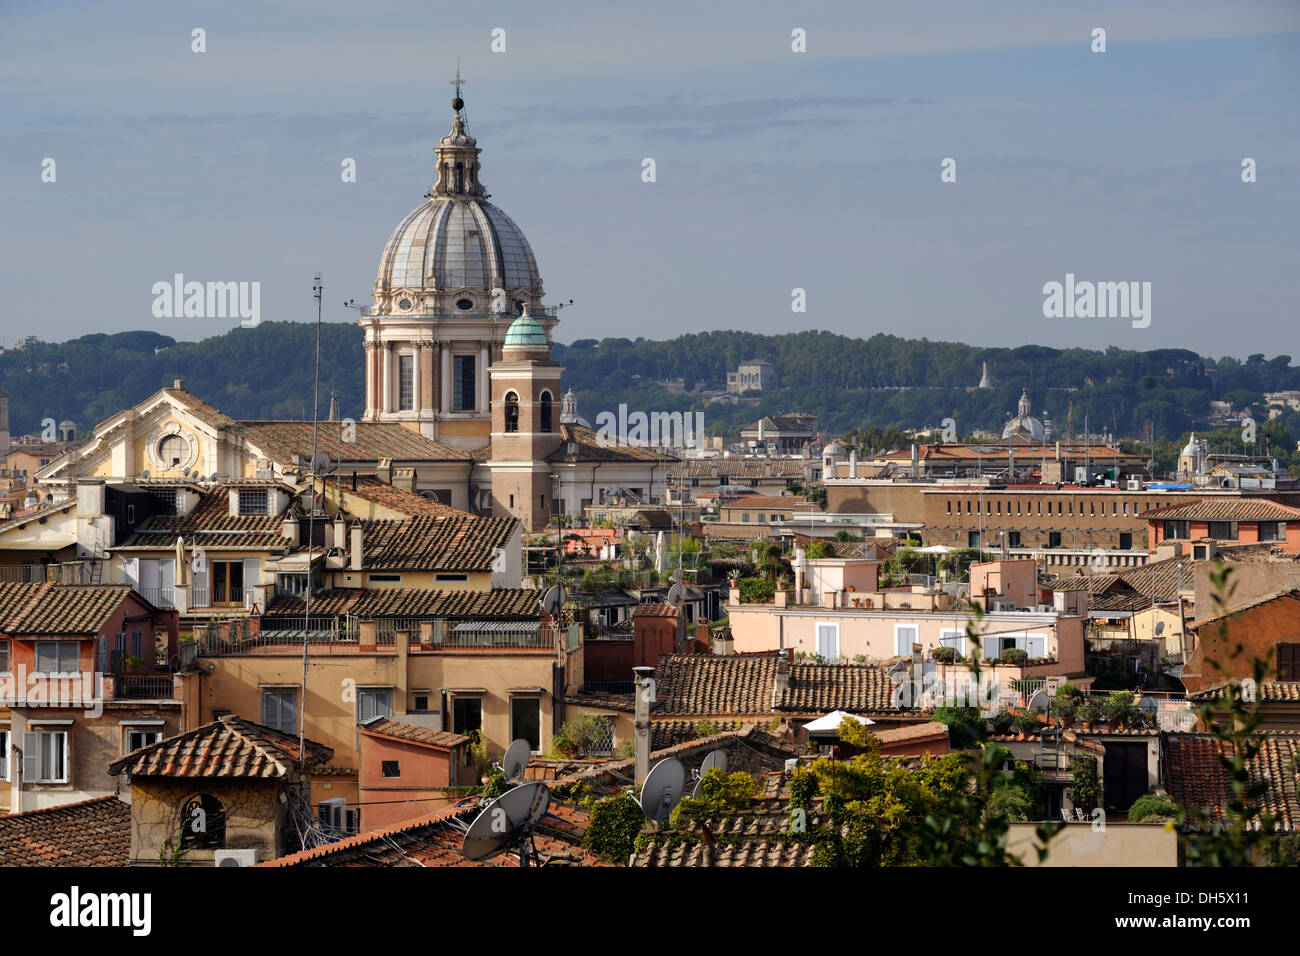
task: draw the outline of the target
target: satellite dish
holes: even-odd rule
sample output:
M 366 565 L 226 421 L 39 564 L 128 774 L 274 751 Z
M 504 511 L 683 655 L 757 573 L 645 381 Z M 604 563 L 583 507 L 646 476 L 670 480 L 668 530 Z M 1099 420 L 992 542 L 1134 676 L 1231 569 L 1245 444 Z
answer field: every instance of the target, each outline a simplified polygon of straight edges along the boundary
M 150 474 L 148 469 L 146 469 L 141 472 L 141 478 L 148 479 Z
M 727 766 L 727 757 L 725 752 L 721 750 L 714 750 L 707 755 L 701 765 L 698 772 L 699 776 L 692 794 L 692 798 L 698 798 L 701 793 L 704 778 L 708 771 L 715 768 L 725 773 Z
M 657 763 L 648 773 L 642 788 L 640 804 L 645 816 L 658 825 L 666 821 L 684 794 L 686 779 L 685 769 L 681 762 L 675 758 L 667 758 Z
M 1155 636 L 1161 636 L 1165 629 L 1165 623 L 1162 619 L 1162 621 L 1157 621 L 1154 630 Z
M 187 466 L 182 472 L 183 476 L 187 478 L 190 477 L 190 470 Z
M 531 745 L 529 741 L 521 738 L 513 741 L 506 750 L 500 765 L 509 781 L 520 781 L 531 755 Z
M 466 859 L 476 861 L 486 860 L 513 849 L 519 852 L 522 866 L 530 866 L 529 861 L 537 852 L 532 846 L 532 828 L 545 815 L 550 803 L 550 791 L 540 780 L 516 787 L 486 804 L 465 833 L 462 846 L 462 854 Z
M 688 597 L 688 593 L 684 585 L 680 583 L 675 583 L 669 590 L 667 596 L 667 603 L 675 607 L 680 607 Z
M 558 585 L 553 585 L 547 589 L 539 603 L 542 609 L 550 616 L 555 617 L 564 603 L 566 595 L 563 588 Z
M 1031 696 L 1027 703 L 1027 707 L 1037 713 L 1046 713 L 1049 711 L 1050 703 L 1049 695 L 1043 690 L 1039 690 Z

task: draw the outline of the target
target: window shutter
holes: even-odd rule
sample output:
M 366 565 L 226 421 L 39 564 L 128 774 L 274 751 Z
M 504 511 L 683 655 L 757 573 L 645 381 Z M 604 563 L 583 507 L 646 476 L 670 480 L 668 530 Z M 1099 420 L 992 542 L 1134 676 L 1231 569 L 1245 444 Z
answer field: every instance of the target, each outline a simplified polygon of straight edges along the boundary
M 23 764 L 22 773 L 24 782 L 36 781 L 39 777 L 38 736 L 33 733 L 23 733 Z
M 35 659 L 37 672 L 44 674 L 53 673 L 57 667 L 57 646 L 55 642 L 45 641 L 37 641 L 36 646 Z
M 244 607 L 250 608 L 254 600 L 254 588 L 262 584 L 262 562 L 260 558 L 246 558 L 243 562 Z
M 1028 637 L 1028 642 L 1027 651 L 1031 659 L 1038 659 L 1047 657 L 1046 642 L 1046 637 L 1037 635 Z
M 125 583 L 138 590 L 139 586 L 139 558 L 134 557 L 124 558 L 123 566 L 124 568 L 124 577 Z
M 0 641 L 0 672 L 8 673 L 11 669 L 10 664 L 10 642 L 7 638 Z

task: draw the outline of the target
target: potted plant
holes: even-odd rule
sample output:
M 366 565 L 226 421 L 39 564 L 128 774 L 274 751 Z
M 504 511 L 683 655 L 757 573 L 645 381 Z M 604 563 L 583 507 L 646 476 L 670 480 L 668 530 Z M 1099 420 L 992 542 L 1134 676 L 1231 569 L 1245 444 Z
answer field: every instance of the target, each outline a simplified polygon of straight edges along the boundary
M 1076 712 L 1076 717 L 1084 723 L 1086 729 L 1091 731 L 1095 725 L 1100 724 L 1105 718 L 1104 712 L 1102 707 L 1096 703 L 1088 702 L 1079 707 Z

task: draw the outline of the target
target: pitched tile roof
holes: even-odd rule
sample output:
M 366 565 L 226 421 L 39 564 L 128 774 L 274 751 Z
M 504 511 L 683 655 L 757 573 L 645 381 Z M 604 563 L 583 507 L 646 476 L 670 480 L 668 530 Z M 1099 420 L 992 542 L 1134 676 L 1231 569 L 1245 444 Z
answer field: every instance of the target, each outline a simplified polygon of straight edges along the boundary
M 776 654 L 730 655 L 666 655 L 660 658 L 657 673 L 655 714 L 703 716 L 787 714 L 823 714 L 838 709 L 861 714 L 894 711 L 893 688 L 886 669 L 877 665 L 791 663 L 788 686 L 774 695 L 778 661 Z
M 97 635 L 132 593 L 131 587 L 126 585 L 57 585 L 49 583 L 36 584 L 0 582 L 0 635 Z M 137 600 L 148 606 L 138 595 Z
M 343 488 L 344 495 L 358 497 L 409 516 L 456 517 L 470 517 L 469 513 L 404 489 L 398 488 L 374 476 L 357 476 L 355 487 L 345 481 Z
M 297 737 L 233 716 L 207 724 L 188 732 L 162 740 L 126 755 L 109 764 L 109 773 L 115 776 L 124 772 L 132 775 L 193 778 L 281 778 L 296 770 L 302 753 Z M 307 768 L 326 763 L 333 755 L 332 749 L 307 739 L 305 746 Z
M 401 424 L 385 422 L 356 422 L 355 441 L 340 444 L 327 426 L 321 429 L 316 448 L 344 461 L 378 461 L 385 458 L 395 461 L 471 461 L 471 454 L 463 449 L 426 438 Z M 264 421 L 239 422 L 246 440 L 266 453 L 268 457 L 286 466 L 292 465 L 296 455 L 302 463 L 310 460 L 313 446 L 313 423 L 309 421 Z
M 1165 786 L 1173 800 L 1181 806 L 1194 806 L 1210 811 L 1216 819 L 1222 819 L 1222 808 L 1232 799 L 1228 773 L 1219 761 L 1219 756 L 1231 753 L 1230 744 L 1206 735 L 1179 735 L 1166 738 L 1164 764 Z M 1278 826 L 1289 831 L 1300 825 L 1300 800 L 1297 796 L 1297 758 L 1300 754 L 1300 736 L 1293 733 L 1271 733 L 1264 735 L 1260 751 L 1246 766 L 1252 783 L 1263 783 L 1268 787 L 1259 804 L 1264 810 L 1278 816 Z
M 163 388 L 159 394 L 165 394 L 183 406 L 195 417 L 207 424 L 218 429 L 235 424 L 232 419 L 186 390 L 180 390 L 173 388 Z
M 470 742 L 470 738 L 464 735 L 423 727 L 391 719 L 381 718 L 361 725 L 361 730 L 367 733 L 445 749 L 449 749 Z
M 510 852 L 485 861 L 466 861 L 461 852 L 465 829 L 481 811 L 479 805 L 474 803 L 449 808 L 421 817 L 347 838 L 259 864 L 268 867 L 309 867 L 364 866 L 376 867 L 519 866 L 518 857 Z M 584 812 L 552 802 L 551 808 L 534 831 L 534 841 L 546 865 L 604 866 L 608 865 L 580 847 L 586 816 Z
M 279 515 L 229 515 L 229 490 L 225 486 L 202 492 L 199 503 L 186 515 L 154 515 L 124 545 L 129 548 L 174 549 L 177 536 L 184 538 L 186 547 L 197 546 L 204 549 L 223 549 L 273 551 L 286 551 L 297 543 L 283 534 L 283 518 Z
M 816 848 L 815 843 L 794 843 L 778 839 L 766 840 L 747 839 L 736 843 L 709 845 L 699 842 L 686 843 L 660 837 L 652 837 L 636 855 L 632 865 L 636 867 L 775 867 L 786 868 L 811 866 Z
M 1300 701 L 1300 682 L 1294 681 L 1264 681 L 1256 686 L 1256 700 L 1263 702 L 1286 701 Z M 1205 701 L 1221 699 L 1226 695 L 1226 685 L 1220 685 L 1188 694 L 1189 699 L 1195 701 Z
M 404 520 L 362 520 L 364 567 L 366 571 L 399 570 L 428 570 L 458 572 L 478 572 L 491 570 L 495 550 L 506 547 L 518 526 L 516 519 L 504 517 L 440 516 L 422 515 Z
M 653 461 L 665 463 L 673 458 L 652 448 L 638 445 L 607 445 L 598 439 L 598 433 L 589 427 L 572 423 L 561 423 L 562 440 L 558 448 L 547 457 L 548 461 L 559 463 L 574 461 L 578 462 Z M 576 455 L 571 458 L 568 453 L 568 445 L 572 442 L 576 447 Z
M 1188 630 L 1198 630 L 1210 624 L 1219 622 L 1243 612 L 1281 599 L 1300 600 L 1300 588 L 1285 588 L 1261 596 L 1253 600 L 1227 609 L 1219 613 L 1200 618 L 1188 622 L 1187 626 Z
M 1300 510 L 1268 499 L 1248 498 L 1229 498 L 1225 499 L 1201 499 L 1183 504 L 1175 504 L 1143 512 L 1137 517 L 1164 520 L 1226 520 L 1249 521 L 1292 521 L 1300 519 Z
M 0 817 L 0 866 L 10 867 L 59 866 L 126 866 L 130 853 L 131 807 L 115 795 L 102 797 Z
M 697 731 L 698 721 L 667 719 L 669 720 L 652 720 L 651 727 L 651 750 L 659 750 L 694 741 L 700 738 Z M 740 720 L 719 719 L 707 721 L 715 730 L 721 732 L 738 731 L 743 724 Z
M 513 620 L 540 620 L 539 595 L 536 590 L 498 588 L 485 591 L 458 589 L 346 588 L 328 590 L 312 595 L 310 608 L 313 616 L 353 614 L 363 619 L 390 617 Z M 306 610 L 303 597 L 281 595 L 269 603 L 265 617 L 303 615 Z

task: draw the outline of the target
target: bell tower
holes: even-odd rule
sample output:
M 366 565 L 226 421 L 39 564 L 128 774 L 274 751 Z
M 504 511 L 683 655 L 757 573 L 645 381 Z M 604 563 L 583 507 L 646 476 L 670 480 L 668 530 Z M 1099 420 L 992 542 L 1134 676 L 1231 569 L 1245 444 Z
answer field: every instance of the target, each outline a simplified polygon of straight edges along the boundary
M 526 305 L 523 315 L 512 323 L 505 337 L 501 358 L 490 367 L 491 413 L 491 458 L 487 463 L 490 473 L 494 516 L 516 517 L 529 532 L 545 528 L 554 510 L 549 458 L 560 446 L 562 400 L 560 390 L 562 366 L 551 360 L 551 349 L 545 330 L 530 316 Z

